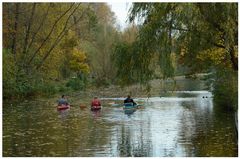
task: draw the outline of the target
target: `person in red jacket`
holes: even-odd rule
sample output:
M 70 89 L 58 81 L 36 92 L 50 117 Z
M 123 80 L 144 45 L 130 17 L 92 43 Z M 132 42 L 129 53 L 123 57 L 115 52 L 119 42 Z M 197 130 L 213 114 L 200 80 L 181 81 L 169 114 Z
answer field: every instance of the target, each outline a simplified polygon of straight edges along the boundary
M 101 109 L 101 103 L 99 99 L 97 99 L 99 98 L 95 96 L 91 103 L 91 110 L 97 110 Z

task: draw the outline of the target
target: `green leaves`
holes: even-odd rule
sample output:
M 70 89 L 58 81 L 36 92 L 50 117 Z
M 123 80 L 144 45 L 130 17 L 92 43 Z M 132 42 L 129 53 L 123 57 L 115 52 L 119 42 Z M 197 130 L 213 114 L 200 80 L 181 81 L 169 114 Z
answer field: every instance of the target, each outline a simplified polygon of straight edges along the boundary
M 129 85 L 135 82 L 139 82 L 143 84 L 150 79 L 151 79 L 153 73 L 153 69 L 152 71 L 149 66 L 152 58 L 150 57 L 151 55 L 147 53 L 140 50 L 139 49 L 139 44 L 136 42 L 132 43 L 134 44 L 129 44 L 125 42 L 121 42 L 123 43 L 120 43 L 115 46 L 114 57 L 114 61 L 117 68 L 117 78 L 119 79 L 119 83 L 122 85 Z
M 131 22 L 132 21 L 137 18 L 142 19 L 143 23 L 140 29 L 138 39 L 142 45 L 142 49 L 146 52 L 154 52 L 155 54 L 159 54 L 160 64 L 163 74 L 169 77 L 172 73 L 169 74 L 173 69 L 170 58 L 172 53 L 179 53 L 181 59 L 184 59 L 184 64 L 191 67 L 194 71 L 201 71 L 201 69 L 205 69 L 205 67 L 199 67 L 196 63 L 198 62 L 197 55 L 204 50 L 214 49 L 216 47 L 224 49 L 225 56 L 230 58 L 226 60 L 232 64 L 232 69 L 237 70 L 236 62 L 237 56 L 232 49 L 237 45 L 237 17 L 236 19 L 237 11 L 237 3 L 140 3 L 134 3 L 131 13 L 129 17 Z M 183 56 L 180 54 L 182 49 L 185 49 L 185 53 Z M 152 51 L 148 51 L 150 47 Z
M 139 63 L 142 64 L 139 68 L 147 70 L 146 65 L 151 65 L 154 58 L 158 57 L 158 61 L 163 77 L 173 77 L 176 67 L 183 65 L 190 68 L 189 73 L 195 73 L 213 70 L 217 72 L 214 76 L 214 80 L 213 87 L 216 100 L 222 101 L 220 103 L 224 105 L 229 105 L 225 103 L 226 99 L 231 99 L 230 106 L 234 106 L 236 107 L 237 94 L 236 75 L 238 68 L 238 56 L 237 52 L 238 44 L 238 26 L 237 13 L 238 3 L 134 3 L 129 17 L 131 22 L 138 18 L 143 21 L 140 24 L 138 37 L 136 41 L 138 45 L 134 59 L 140 60 Z M 176 59 L 179 62 L 176 64 Z M 232 83 L 229 86 L 228 82 Z
M 115 46 L 114 56 L 113 54 L 115 65 L 117 68 L 117 78 L 119 79 L 119 83 L 122 85 L 127 85 L 132 83 L 133 82 L 132 69 L 133 63 L 132 65 L 133 59 L 131 56 L 131 52 L 132 50 L 131 45 L 130 45 L 126 43 L 120 43 Z
M 11 51 L 13 53 L 3 57 L 4 65 L 4 91 L 6 96 L 11 96 L 11 93 L 6 94 L 6 92 L 10 92 L 18 94 L 25 95 L 33 91 L 38 92 L 38 84 L 41 83 L 42 85 L 46 84 L 50 81 L 58 81 L 64 78 L 68 78 L 74 74 L 81 72 L 81 73 L 88 74 L 90 70 L 86 60 L 86 56 L 85 52 L 80 52 L 81 48 L 79 44 L 80 39 L 85 38 L 84 35 L 88 35 L 92 28 L 96 23 L 96 16 L 93 8 L 89 8 L 89 4 L 85 3 L 4 3 L 3 12 L 4 21 L 3 25 L 4 37 L 4 48 Z M 73 51 L 73 48 L 78 48 L 78 50 Z M 44 92 L 49 92 L 44 89 L 41 90 Z

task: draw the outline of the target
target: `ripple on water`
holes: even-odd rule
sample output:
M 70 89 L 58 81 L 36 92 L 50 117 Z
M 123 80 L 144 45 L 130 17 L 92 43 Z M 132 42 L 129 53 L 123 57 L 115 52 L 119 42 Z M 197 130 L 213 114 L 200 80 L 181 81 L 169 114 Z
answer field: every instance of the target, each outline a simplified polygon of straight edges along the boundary
M 150 157 L 177 156 L 181 157 L 188 156 L 236 156 L 237 145 L 234 141 L 233 128 L 229 117 L 224 118 L 224 120 L 215 117 L 213 112 L 211 99 L 202 99 L 197 96 L 191 97 L 184 96 L 179 97 L 157 97 L 149 98 L 143 110 L 138 109 L 130 115 L 125 113 L 121 107 L 106 107 L 97 114 L 92 112 L 88 109 L 82 110 L 80 108 L 74 107 L 67 111 L 60 113 L 54 108 L 44 108 L 38 107 L 36 111 L 30 104 L 27 110 L 21 110 L 21 107 L 17 107 L 17 110 L 8 110 L 9 114 L 4 113 L 4 127 L 8 129 L 3 131 L 3 152 L 4 156 L 55 156 L 71 156 L 92 157 L 121 156 Z M 192 92 L 190 93 L 203 95 L 208 92 Z M 27 150 L 28 145 L 31 149 Z M 120 98 L 115 99 L 120 101 Z M 146 99 L 142 98 L 140 101 Z

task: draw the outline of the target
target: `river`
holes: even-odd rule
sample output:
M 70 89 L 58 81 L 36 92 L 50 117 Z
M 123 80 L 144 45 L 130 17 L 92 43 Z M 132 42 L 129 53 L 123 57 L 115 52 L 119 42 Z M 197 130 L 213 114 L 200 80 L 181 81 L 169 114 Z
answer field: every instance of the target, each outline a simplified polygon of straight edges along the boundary
M 212 94 L 207 90 L 202 90 L 202 86 L 199 86 L 199 81 L 185 81 L 185 84 L 179 82 L 181 89 L 168 93 L 164 96 L 159 96 L 153 92 L 149 98 L 143 97 L 134 98 L 135 101 L 145 105 L 135 110 L 125 110 L 121 107 L 111 106 L 111 102 L 121 103 L 123 98 L 115 98 L 106 96 L 102 97 L 103 107 L 102 111 L 93 112 L 86 108 L 81 109 L 76 105 L 67 110 L 57 111 L 56 106 L 53 104 L 55 99 L 27 101 L 20 103 L 9 101 L 4 102 L 3 107 L 3 157 L 25 156 L 38 157 L 97 157 L 130 157 L 128 156 L 141 157 L 200 157 L 205 156 L 224 157 L 238 156 L 237 134 L 234 125 L 234 118 L 232 113 L 226 112 L 216 109 L 213 102 Z

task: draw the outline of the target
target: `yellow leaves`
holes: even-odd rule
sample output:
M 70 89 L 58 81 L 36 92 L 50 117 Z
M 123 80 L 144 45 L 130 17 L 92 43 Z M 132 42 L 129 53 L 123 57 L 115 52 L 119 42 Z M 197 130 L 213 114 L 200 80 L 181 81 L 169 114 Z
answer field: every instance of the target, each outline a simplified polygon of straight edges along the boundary
M 171 61 L 174 68 L 176 68 L 177 67 L 176 62 L 177 64 L 177 59 L 176 61 L 177 57 L 176 53 L 171 53 L 170 56 L 170 60 L 171 58 L 170 62 Z
M 180 55 L 183 56 L 185 55 L 187 51 L 186 47 L 182 47 L 180 50 Z
M 237 59 L 238 55 L 238 45 L 235 45 L 234 48 L 234 55 Z
M 70 66 L 70 70 L 71 69 L 74 71 L 78 72 L 82 72 L 86 74 L 88 74 L 90 71 L 88 64 L 87 65 L 86 60 L 87 58 L 85 53 L 80 51 L 75 48 L 73 51 L 71 59 L 69 62 Z
M 201 52 L 197 55 L 197 58 L 203 61 L 209 59 L 207 60 L 211 60 L 213 61 L 217 64 L 221 62 L 224 58 L 224 49 L 220 48 L 211 48 L 213 49 L 208 49 Z
M 75 71 L 78 72 L 80 71 L 86 74 L 90 73 L 89 72 L 89 68 L 88 64 L 82 62 L 78 62 L 75 60 L 71 60 L 70 63 L 70 68 Z
M 86 74 L 88 74 L 90 72 L 90 68 L 89 68 L 88 64 L 84 63 L 81 63 L 80 66 L 81 71 Z
M 82 62 L 86 60 L 86 56 L 84 52 L 81 52 L 75 48 L 74 47 L 73 52 L 72 56 L 73 54 L 73 59 L 77 60 L 78 62 Z
M 224 64 L 230 67 L 230 65 L 229 61 L 226 60 L 226 50 L 222 48 L 212 48 L 210 49 L 209 49 L 202 51 L 197 55 L 197 59 L 199 59 L 201 61 L 210 61 L 215 65 L 220 65 L 224 63 L 226 63 Z

